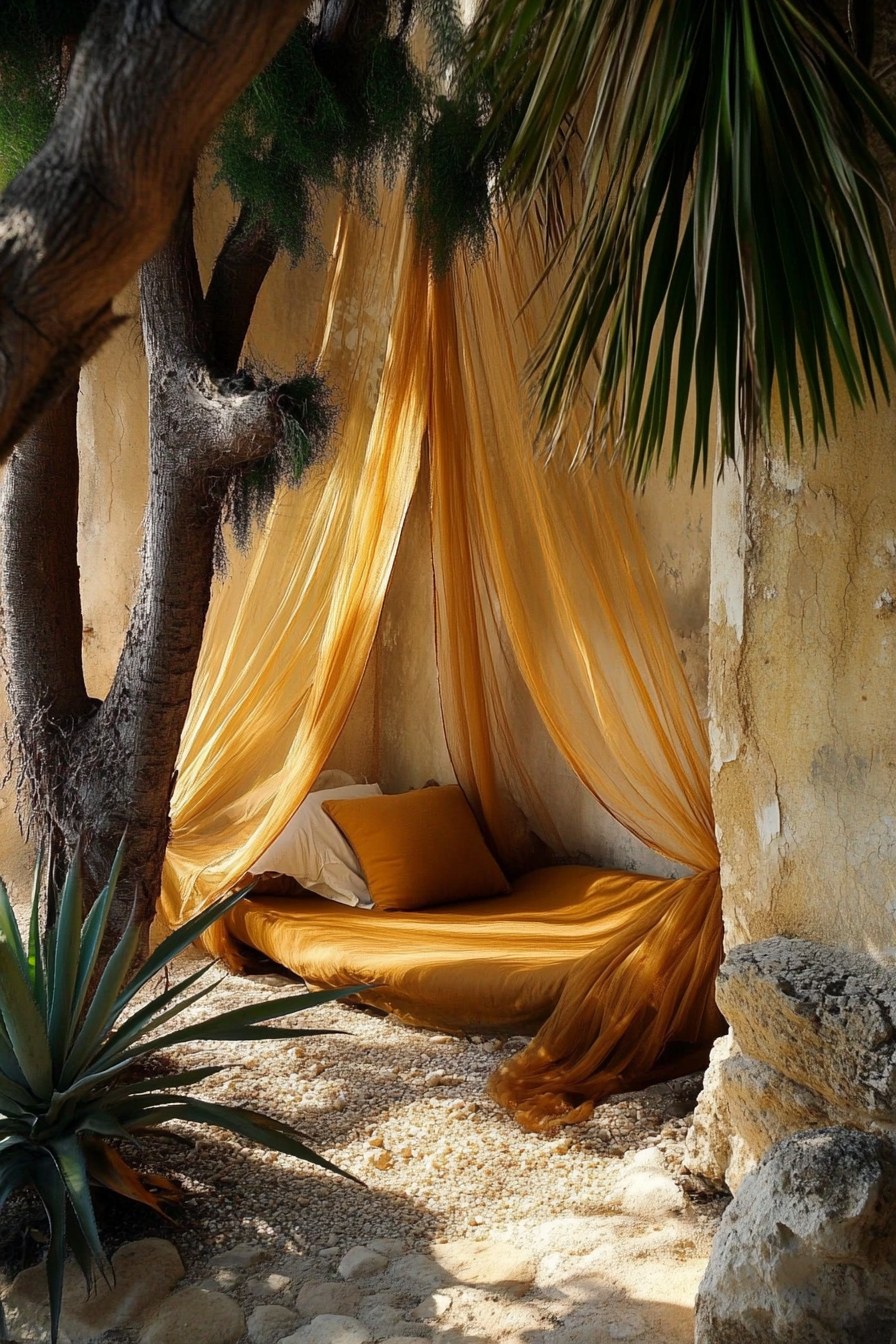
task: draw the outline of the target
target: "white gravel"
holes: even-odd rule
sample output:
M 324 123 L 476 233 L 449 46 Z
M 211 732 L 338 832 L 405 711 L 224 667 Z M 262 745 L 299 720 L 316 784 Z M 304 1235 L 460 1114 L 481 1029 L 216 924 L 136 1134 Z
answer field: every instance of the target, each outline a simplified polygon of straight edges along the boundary
M 171 1051 L 171 1061 L 185 1068 L 226 1062 L 233 1066 L 193 1091 L 196 1096 L 259 1109 L 304 1131 L 312 1148 L 366 1184 L 359 1186 L 292 1158 L 263 1151 L 221 1131 L 179 1126 L 197 1142 L 193 1150 L 166 1147 L 166 1157 L 188 1191 L 192 1232 L 185 1242 L 173 1235 L 187 1263 L 216 1248 L 249 1241 L 334 1263 L 349 1247 L 376 1237 L 400 1237 L 419 1250 L 434 1240 L 481 1236 L 521 1218 L 542 1222 L 563 1212 L 589 1213 L 602 1206 L 626 1151 L 656 1145 L 664 1148 L 671 1173 L 678 1174 L 689 1114 L 701 1082 L 697 1075 L 604 1103 L 591 1123 L 548 1136 L 528 1134 L 485 1095 L 485 1079 L 498 1062 L 522 1047 L 523 1039 L 458 1038 L 408 1027 L 397 1020 L 335 1005 L 313 1009 L 290 1020 L 292 1025 L 339 1030 L 346 1035 L 307 1038 L 301 1042 L 194 1044 Z M 279 976 L 230 976 L 184 1019 L 191 1020 L 295 989 L 297 984 Z M 715 1203 L 694 1212 L 697 1219 L 714 1223 L 720 1211 Z
M 511 1242 L 534 1255 L 540 1267 L 534 1284 L 518 1303 L 474 1287 L 451 1289 L 450 1310 L 421 1326 L 420 1305 L 439 1282 L 411 1289 L 386 1277 L 365 1281 L 363 1305 L 376 1338 L 421 1335 L 444 1341 L 542 1341 L 590 1341 L 602 1310 L 648 1303 L 645 1329 L 656 1344 L 692 1338 L 692 1300 L 724 1203 L 681 1172 L 683 1142 L 701 1078 L 696 1074 L 600 1105 L 592 1122 L 547 1136 L 526 1133 L 485 1095 L 486 1078 L 497 1063 L 520 1048 L 523 1039 L 458 1038 L 408 1027 L 394 1019 L 336 1005 L 313 1009 L 291 1020 L 293 1026 L 335 1029 L 343 1034 L 261 1044 L 201 1043 L 173 1049 L 166 1059 L 177 1068 L 227 1063 L 228 1069 L 194 1090 L 194 1096 L 258 1109 L 305 1132 L 310 1146 L 364 1184 L 244 1143 L 226 1132 L 189 1125 L 176 1126 L 188 1144 L 150 1138 L 135 1164 L 176 1176 L 187 1195 L 179 1221 L 168 1227 L 152 1215 L 126 1236 L 169 1236 L 182 1256 L 189 1282 L 233 1294 L 249 1318 L 258 1305 L 291 1306 L 303 1284 L 342 1282 L 336 1270 L 348 1250 L 370 1246 L 381 1258 L 427 1253 L 440 1241 Z M 183 1023 L 297 989 L 301 983 L 281 976 L 227 976 L 205 1000 L 184 1015 Z M 610 1316 L 610 1338 L 639 1338 L 641 1315 Z M 213 1266 L 216 1255 L 247 1244 L 258 1266 Z M 656 1187 L 665 1189 L 664 1201 L 646 1215 L 637 1200 Z M 175 967 L 179 977 L 198 967 L 199 959 L 190 952 Z M 588 1252 L 595 1264 L 591 1279 L 582 1276 Z M 627 1188 L 638 1197 L 626 1206 Z

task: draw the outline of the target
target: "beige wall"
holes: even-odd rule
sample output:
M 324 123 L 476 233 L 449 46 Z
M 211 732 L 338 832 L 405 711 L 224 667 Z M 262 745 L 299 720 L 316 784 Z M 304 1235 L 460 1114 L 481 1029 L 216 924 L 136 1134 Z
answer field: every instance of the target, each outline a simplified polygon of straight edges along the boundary
M 711 690 L 714 799 L 722 856 L 728 944 L 783 933 L 877 952 L 893 946 L 896 911 L 896 443 L 896 410 L 850 416 L 844 409 L 840 436 L 829 450 L 796 454 L 788 466 L 779 449 L 741 473 L 731 470 L 716 491 L 712 565 Z

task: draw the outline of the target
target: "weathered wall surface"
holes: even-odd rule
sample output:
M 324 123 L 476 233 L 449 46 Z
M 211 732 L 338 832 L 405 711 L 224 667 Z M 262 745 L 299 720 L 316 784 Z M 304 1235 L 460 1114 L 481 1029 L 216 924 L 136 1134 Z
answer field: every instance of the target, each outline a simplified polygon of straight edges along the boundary
M 715 494 L 712 562 L 710 695 L 714 798 L 722 858 L 728 945 L 781 933 L 859 949 L 884 951 L 896 943 L 896 458 L 896 411 L 844 416 L 838 441 L 816 456 L 796 451 L 789 466 L 777 449 L 739 473 L 729 470 Z

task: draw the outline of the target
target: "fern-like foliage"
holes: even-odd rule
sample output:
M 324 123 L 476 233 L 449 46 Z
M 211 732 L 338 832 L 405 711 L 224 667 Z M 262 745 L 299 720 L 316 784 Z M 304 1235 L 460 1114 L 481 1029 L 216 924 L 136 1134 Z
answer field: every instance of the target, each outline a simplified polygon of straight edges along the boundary
M 46 139 L 63 91 L 63 70 L 77 36 L 83 30 L 97 0 L 4 0 L 0 7 L 0 190 L 27 164 Z
M 275 452 L 230 473 L 224 488 L 215 561 L 218 574 L 223 575 L 228 567 L 222 527 L 229 525 L 238 548 L 243 551 L 249 548 L 255 527 L 263 525 L 280 486 L 296 486 L 307 467 L 322 455 L 333 432 L 337 411 L 327 382 L 312 370 L 299 370 L 289 382 L 276 385 L 270 380 L 246 370 L 227 382 L 230 390 L 250 392 L 267 385 L 282 417 L 283 432 Z
M 485 243 L 496 199 L 493 184 L 515 130 L 510 119 L 483 139 L 493 99 L 491 89 L 476 79 L 457 80 L 467 39 L 459 0 L 389 0 L 374 11 L 360 0 L 353 9 L 348 36 L 329 41 L 318 16 L 302 21 L 286 44 L 225 115 L 211 146 L 220 181 L 226 183 L 235 200 L 266 220 L 279 242 L 296 261 L 313 241 L 319 202 L 326 191 L 341 190 L 356 207 L 373 216 L 378 179 L 394 183 L 405 169 L 409 208 L 437 274 L 446 271 L 458 247 L 478 253 Z M 64 89 L 65 73 L 80 34 L 97 0 L 5 0 L 0 6 L 0 187 L 24 166 L 45 140 Z
M 267 219 L 284 247 L 297 259 L 306 249 L 319 195 L 327 189 L 340 188 L 359 205 L 370 210 L 377 170 L 393 175 L 406 151 L 424 103 L 424 78 L 411 57 L 406 34 L 375 32 L 344 71 L 339 57 L 317 43 L 315 26 L 305 20 L 266 69 L 258 76 L 225 116 L 214 144 L 220 176 L 236 199 Z

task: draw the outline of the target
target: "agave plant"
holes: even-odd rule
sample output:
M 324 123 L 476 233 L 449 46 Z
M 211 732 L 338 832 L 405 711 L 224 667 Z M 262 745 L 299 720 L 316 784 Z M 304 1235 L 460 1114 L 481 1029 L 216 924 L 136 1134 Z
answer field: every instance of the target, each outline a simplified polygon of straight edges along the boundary
M 0 882 L 0 1210 L 12 1192 L 29 1184 L 36 1189 L 50 1222 L 47 1265 L 52 1339 L 57 1339 L 61 1307 L 64 1261 L 70 1248 L 91 1288 L 98 1271 L 105 1276 L 109 1268 L 98 1233 L 90 1185 L 100 1185 L 159 1209 L 161 1199 L 176 1197 L 176 1187 L 163 1177 L 139 1176 L 109 1140 L 131 1140 L 172 1120 L 211 1124 L 251 1141 L 339 1173 L 339 1168 L 312 1151 L 292 1127 L 248 1109 L 211 1103 L 180 1092 L 227 1068 L 227 1064 L 150 1077 L 141 1063 L 150 1054 L 192 1041 L 260 1041 L 326 1034 L 320 1031 L 262 1024 L 356 992 L 352 989 L 295 994 L 216 1015 L 208 1020 L 160 1033 L 160 1029 L 208 994 L 219 980 L 187 994 L 215 963 L 209 964 L 135 1008 L 135 997 L 189 944 L 247 893 L 242 891 L 224 897 L 166 938 L 130 977 L 140 935 L 133 913 L 124 934 L 98 975 L 100 953 L 123 859 L 121 844 L 106 885 L 84 919 L 80 855 L 76 855 L 58 895 L 47 903 L 56 916 L 41 933 L 41 864 L 36 870 L 27 949 L 23 943 L 5 887 Z

